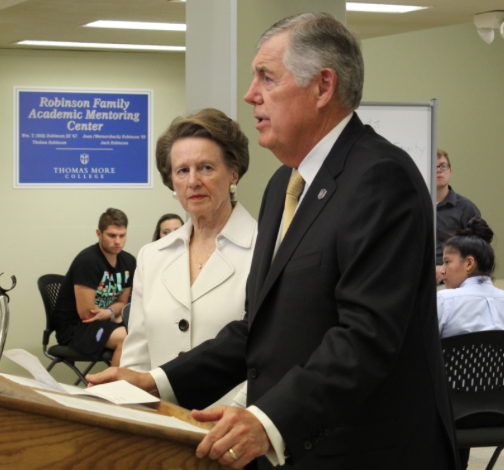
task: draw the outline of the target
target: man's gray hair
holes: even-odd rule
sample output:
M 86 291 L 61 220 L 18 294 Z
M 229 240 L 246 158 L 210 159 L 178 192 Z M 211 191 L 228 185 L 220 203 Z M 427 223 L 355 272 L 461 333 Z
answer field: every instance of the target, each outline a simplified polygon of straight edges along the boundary
M 293 75 L 297 86 L 303 88 L 307 86 L 323 68 L 329 68 L 334 70 L 337 76 L 336 92 L 339 98 L 341 106 L 345 109 L 355 109 L 359 106 L 362 96 L 364 76 L 364 66 L 359 41 L 344 25 L 328 13 L 318 12 L 300 14 L 286 18 L 278 22 L 268 29 L 260 38 L 257 44 L 257 50 L 267 41 L 273 37 L 284 32 L 289 32 L 287 48 L 283 60 L 285 66 Z

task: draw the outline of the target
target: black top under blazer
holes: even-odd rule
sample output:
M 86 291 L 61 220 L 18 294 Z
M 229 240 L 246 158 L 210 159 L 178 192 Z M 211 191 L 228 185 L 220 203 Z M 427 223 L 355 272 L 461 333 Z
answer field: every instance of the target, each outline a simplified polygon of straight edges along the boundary
M 316 470 L 331 469 L 438 470 L 458 468 L 453 422 L 440 345 L 436 309 L 433 205 L 426 185 L 414 162 L 406 153 L 377 134 L 354 113 L 309 188 L 273 261 L 272 257 L 283 212 L 285 193 L 292 169 L 283 166 L 272 177 L 264 193 L 259 220 L 259 232 L 247 286 L 247 314 L 244 320 L 230 323 L 216 337 L 163 366 L 181 406 L 203 409 L 243 380 L 248 379 L 248 404 L 258 406 L 272 420 L 285 440 L 288 463 L 298 469 Z M 262 456 L 250 464 L 250 468 L 273 468 Z

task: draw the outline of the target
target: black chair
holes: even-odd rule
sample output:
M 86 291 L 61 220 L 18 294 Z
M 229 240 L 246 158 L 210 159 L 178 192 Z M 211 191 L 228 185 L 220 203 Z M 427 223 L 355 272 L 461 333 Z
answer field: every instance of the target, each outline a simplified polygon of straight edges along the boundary
M 99 362 L 105 362 L 109 367 L 113 354 L 113 350 L 105 349 L 98 359 L 83 354 L 68 346 L 54 345 L 47 349 L 49 342 L 50 336 L 54 330 L 52 322 L 52 318 L 59 292 L 64 276 L 54 274 L 42 275 L 38 280 L 37 284 L 43 300 L 46 316 L 46 328 L 43 334 L 43 351 L 45 356 L 52 360 L 51 364 L 47 367 L 47 371 L 51 371 L 54 366 L 59 363 L 63 363 L 72 369 L 78 377 L 74 385 L 78 385 L 82 381 L 86 386 L 88 383 L 85 379 L 85 375 Z M 75 365 L 76 362 L 83 362 L 90 363 L 88 367 L 82 373 Z
M 121 311 L 122 321 L 123 322 L 126 329 L 126 332 L 128 332 L 128 327 L 129 315 L 130 311 L 131 303 L 126 303 L 128 304 L 125 304 Z
M 492 470 L 504 446 L 504 331 L 484 331 L 446 338 L 441 340 L 444 359 L 452 401 L 459 449 L 467 449 L 473 447 L 496 447 L 492 457 L 485 470 Z

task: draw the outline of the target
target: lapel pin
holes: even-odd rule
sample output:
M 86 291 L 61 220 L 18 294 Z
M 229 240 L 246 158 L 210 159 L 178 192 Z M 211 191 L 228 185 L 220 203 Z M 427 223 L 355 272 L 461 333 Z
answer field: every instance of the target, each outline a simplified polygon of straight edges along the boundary
M 324 198 L 327 193 L 327 190 L 326 189 L 322 189 L 322 191 L 321 189 L 318 195 L 318 199 L 320 200 Z

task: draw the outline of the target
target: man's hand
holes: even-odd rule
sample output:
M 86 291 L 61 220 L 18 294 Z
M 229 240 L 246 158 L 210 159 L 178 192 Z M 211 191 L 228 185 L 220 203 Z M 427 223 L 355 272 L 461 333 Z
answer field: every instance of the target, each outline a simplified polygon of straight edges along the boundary
M 440 265 L 436 266 L 436 281 L 438 285 L 442 282 L 444 278 L 444 274 L 443 265 Z
M 234 469 L 240 469 L 257 457 L 264 455 L 269 450 L 270 444 L 269 439 L 260 421 L 249 411 L 235 407 L 220 405 L 204 411 L 193 410 L 191 413 L 193 418 L 200 422 L 213 421 L 219 421 L 205 437 L 199 445 L 196 452 L 198 458 L 208 457 Z M 234 460 L 228 449 L 232 449 L 238 460 Z
M 111 311 L 108 309 L 102 309 L 98 307 L 95 308 L 90 310 L 90 313 L 91 317 L 81 321 L 84 323 L 89 323 L 95 321 L 102 321 L 107 320 L 111 318 Z
M 155 396 L 159 397 L 157 386 L 151 374 L 147 373 L 134 371 L 126 368 L 110 367 L 104 371 L 96 374 L 91 374 L 86 376 L 86 380 L 89 382 L 88 387 L 101 384 L 113 382 L 120 380 L 125 380 L 131 384 L 140 388 Z

